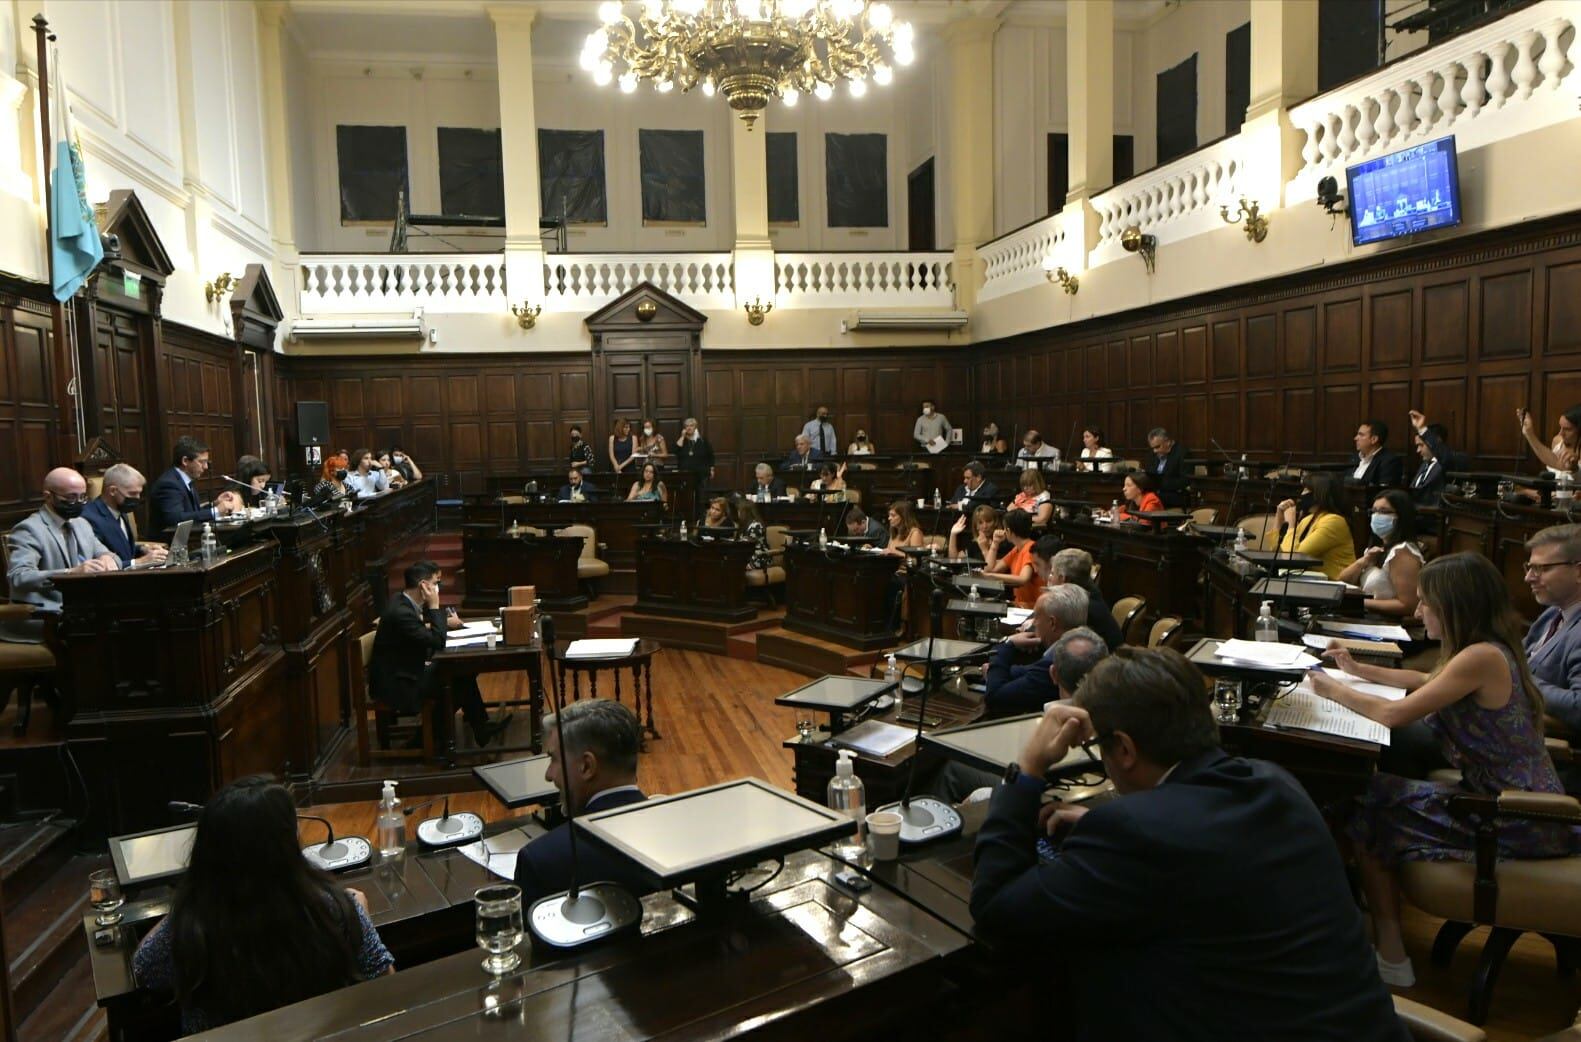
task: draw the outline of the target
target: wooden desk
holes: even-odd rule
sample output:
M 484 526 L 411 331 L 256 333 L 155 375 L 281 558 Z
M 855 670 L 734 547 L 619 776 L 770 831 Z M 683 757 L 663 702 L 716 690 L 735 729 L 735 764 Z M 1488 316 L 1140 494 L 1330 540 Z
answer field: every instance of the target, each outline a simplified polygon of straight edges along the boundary
M 1056 529 L 1066 546 L 1086 549 L 1100 567 L 1099 584 L 1106 601 L 1112 605 L 1122 596 L 1137 595 L 1147 598 L 1149 618 L 1174 614 L 1191 623 L 1200 624 L 1205 616 L 1203 591 L 1199 583 L 1205 553 L 1212 543 L 1201 537 L 1172 531 L 1156 533 L 1137 526 L 1100 524 L 1077 520 L 1056 522 Z
M 546 611 L 578 611 L 587 608 L 588 600 L 578 577 L 577 564 L 586 541 L 584 537 L 560 535 L 511 535 L 493 522 L 463 524 L 462 544 L 466 591 L 463 606 L 469 609 L 490 609 L 505 605 L 512 586 L 536 586 L 538 599 Z
M 561 528 L 571 525 L 588 525 L 595 529 L 599 542 L 605 544 L 599 555 L 610 566 L 612 573 L 624 573 L 623 582 L 611 575 L 610 592 L 631 592 L 634 588 L 637 542 L 640 534 L 635 525 L 660 523 L 667 517 L 662 505 L 656 502 L 596 502 L 566 503 L 476 504 L 465 507 L 464 520 L 468 523 L 494 523 L 502 530 L 514 520 L 521 524 L 542 528 Z
M 735 622 L 756 618 L 756 608 L 747 603 L 746 570 L 756 547 L 749 541 L 664 538 L 650 536 L 639 539 L 637 559 L 637 598 L 634 607 L 637 612 Z
M 529 678 L 529 696 L 525 701 L 529 709 L 531 740 L 527 747 L 506 747 L 492 746 L 479 752 L 492 757 L 511 751 L 542 752 L 542 722 L 545 704 L 545 692 L 543 684 L 541 647 L 537 642 L 528 646 L 508 646 L 500 643 L 493 650 L 481 645 L 446 649 L 434 653 L 430 660 L 435 670 L 447 684 L 443 689 L 448 692 L 448 682 L 461 676 L 476 677 L 487 673 L 525 671 Z M 446 729 L 444 749 L 440 751 L 445 761 L 452 764 L 455 760 L 454 727 Z M 509 706 L 523 704 L 522 700 L 490 703 Z M 435 750 L 424 750 L 431 759 Z
M 901 557 L 885 554 L 826 550 L 790 544 L 784 552 L 786 613 L 784 627 L 794 632 L 804 633 L 846 646 L 865 650 L 882 647 L 894 642 L 894 633 L 890 625 L 887 600 L 890 580 L 902 563 Z
M 1531 505 L 1502 503 L 1491 499 L 1469 499 L 1461 495 L 1445 493 L 1439 513 L 1443 523 L 1439 538 L 1439 553 L 1444 554 L 1466 551 L 1477 552 L 1489 558 L 1504 576 L 1517 612 L 1530 624 L 1544 609 L 1535 600 L 1525 580 L 1526 540 L 1544 528 L 1570 523 L 1564 513 Z
M 660 478 L 669 494 L 669 513 L 674 517 L 691 519 L 702 514 L 701 507 L 706 504 L 707 482 L 698 480 L 698 475 L 679 470 L 672 455 L 660 469 Z M 490 476 L 485 480 L 486 498 L 494 502 L 501 496 L 523 496 L 528 482 L 536 482 L 539 495 L 556 496 L 560 488 L 566 484 L 570 467 L 568 461 L 566 466 L 552 469 L 540 468 L 516 474 Z M 617 478 L 609 468 L 607 458 L 599 457 L 595 462 L 597 468 L 585 479 L 604 492 L 611 501 L 624 501 L 632 483 L 640 474 L 640 466 L 634 472 L 630 467 Z
M 597 676 L 599 671 L 609 670 L 613 673 L 615 701 L 621 702 L 620 670 L 628 668 L 632 672 L 633 709 L 642 727 L 644 737 L 660 738 L 654 722 L 651 683 L 652 657 L 663 648 L 657 641 L 641 637 L 629 654 L 587 658 L 568 658 L 565 653 L 571 642 L 558 642 L 550 650 L 550 658 L 555 671 L 555 683 L 559 704 L 581 699 L 580 673 L 589 673 L 591 697 L 598 698 Z M 572 688 L 568 700 L 565 680 L 568 672 L 571 676 Z M 646 703 L 646 717 L 644 721 L 644 703 Z

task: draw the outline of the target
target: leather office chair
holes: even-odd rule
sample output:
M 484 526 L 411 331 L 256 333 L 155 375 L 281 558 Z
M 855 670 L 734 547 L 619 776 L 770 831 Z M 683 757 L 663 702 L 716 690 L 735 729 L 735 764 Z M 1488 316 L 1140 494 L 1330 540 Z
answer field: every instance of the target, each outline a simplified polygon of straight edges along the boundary
M 1485 1042 L 1487 1036 L 1483 1030 L 1440 1011 L 1397 995 L 1392 995 L 1395 1011 L 1401 1022 L 1407 1029 L 1414 1042 Z
M 1218 516 L 1218 509 L 1209 507 L 1195 508 L 1191 512 L 1192 521 L 1196 524 L 1201 525 L 1210 525 L 1215 524 Z
M 0 711 L 14 692 L 17 697 L 17 712 L 13 730 L 19 736 L 25 734 L 30 724 L 33 699 L 36 693 L 54 705 L 53 682 L 56 666 L 54 654 L 47 644 L 0 641 Z M 0 603 L 0 621 L 21 621 L 32 615 L 36 610 L 33 605 Z
M 1246 516 L 1234 522 L 1235 526 L 1247 532 L 1249 548 L 1254 549 L 1273 549 L 1277 538 L 1279 522 L 1275 514 L 1255 514 Z
M 1499 861 L 1496 833 L 1501 822 L 1532 821 L 1581 825 L 1581 801 L 1566 795 L 1508 791 L 1496 797 L 1470 793 L 1457 794 L 1450 800 L 1449 811 L 1475 830 L 1475 863 L 1406 861 L 1399 872 L 1404 897 L 1429 914 L 1446 920 L 1433 944 L 1433 963 L 1447 967 L 1459 942 L 1477 925 L 1491 926 L 1470 990 L 1468 1020 L 1478 1025 L 1486 1019 L 1493 987 L 1508 951 L 1523 932 L 1538 932 L 1553 942 L 1561 972 L 1574 971 L 1576 953 L 1581 952 L 1581 856 L 1548 859 Z
M 597 555 L 602 546 L 597 541 L 596 530 L 590 526 L 582 525 L 571 525 L 559 530 L 559 534 L 564 537 L 582 537 L 583 541 L 577 565 L 578 581 L 592 585 L 596 594 L 596 580 L 608 577 L 610 573 L 610 566 Z
M 1136 634 L 1132 631 L 1137 628 L 1146 608 L 1146 599 L 1136 596 L 1127 596 L 1119 599 L 1111 607 L 1111 613 L 1122 635 L 1128 644 L 1136 644 Z
M 1552 1034 L 1543 1036 L 1535 1042 L 1581 1042 L 1581 1012 L 1578 1012 L 1575 1024 Z
M 373 629 L 359 637 L 359 653 L 355 658 L 359 667 L 351 679 L 351 696 L 358 766 L 366 767 L 374 757 L 383 760 L 413 760 L 433 757 L 436 747 L 431 714 L 425 705 L 417 715 L 423 738 L 423 747 L 414 749 L 389 748 L 390 740 L 396 729 L 398 714 L 393 710 L 369 701 L 367 696 L 369 672 L 377 630 Z M 370 747 L 368 732 L 368 714 L 370 707 L 374 712 L 377 748 Z M 410 728 L 404 728 L 405 733 L 410 734 Z
M 1154 622 L 1150 630 L 1146 646 L 1150 649 L 1155 649 L 1161 647 L 1173 647 L 1183 631 L 1183 620 L 1177 616 L 1163 616 Z
M 768 596 L 770 603 L 774 603 L 773 586 L 783 586 L 786 576 L 783 560 L 788 530 L 787 526 L 777 524 L 765 526 L 765 541 L 769 550 L 771 563 L 766 569 L 748 568 L 746 572 L 746 581 L 749 589 L 763 589 Z

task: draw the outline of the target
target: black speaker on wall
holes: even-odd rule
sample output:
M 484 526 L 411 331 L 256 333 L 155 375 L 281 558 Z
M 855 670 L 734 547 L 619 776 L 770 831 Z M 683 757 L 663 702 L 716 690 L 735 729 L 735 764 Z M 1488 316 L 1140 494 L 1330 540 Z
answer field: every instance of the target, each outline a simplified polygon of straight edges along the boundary
M 323 445 L 327 443 L 329 435 L 329 417 L 327 401 L 299 401 L 296 406 L 297 444 L 302 445 Z

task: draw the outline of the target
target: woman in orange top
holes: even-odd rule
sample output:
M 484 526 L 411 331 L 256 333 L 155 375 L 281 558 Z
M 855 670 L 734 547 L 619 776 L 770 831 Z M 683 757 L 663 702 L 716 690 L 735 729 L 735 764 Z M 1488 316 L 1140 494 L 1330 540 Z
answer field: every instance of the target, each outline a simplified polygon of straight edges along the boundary
M 1027 512 L 1031 515 L 1034 526 L 1046 526 L 1052 518 L 1053 506 L 1050 502 L 1046 484 L 1040 471 L 1036 469 L 1027 469 L 1022 471 L 1019 481 L 1020 491 L 1010 505 L 1011 509 L 1019 509 Z
M 1123 483 L 1123 495 L 1126 505 L 1121 508 L 1115 521 L 1139 521 L 1144 520 L 1133 516 L 1133 512 L 1150 512 L 1164 510 L 1163 505 L 1155 490 L 1155 485 L 1152 477 L 1144 472 L 1133 472 L 1126 476 Z
M 1038 576 L 1033 557 L 1033 527 L 1031 515 L 1025 511 L 1012 509 L 1005 515 L 1005 532 L 1012 545 L 1011 551 L 983 572 L 991 574 L 1013 589 L 1015 603 L 1020 607 L 1033 608 L 1043 589 L 1043 580 Z

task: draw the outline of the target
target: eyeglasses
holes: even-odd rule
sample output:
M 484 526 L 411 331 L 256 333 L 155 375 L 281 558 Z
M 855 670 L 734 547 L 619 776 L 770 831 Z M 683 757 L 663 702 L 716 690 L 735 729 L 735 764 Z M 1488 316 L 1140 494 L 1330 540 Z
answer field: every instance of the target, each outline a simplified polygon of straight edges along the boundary
M 1540 574 L 1545 573 L 1550 569 L 1563 566 L 1581 564 L 1581 561 L 1573 560 L 1564 560 L 1548 563 L 1537 563 L 1528 561 L 1524 567 L 1525 574 Z
M 67 496 L 56 493 L 50 493 L 54 498 L 55 502 L 62 504 L 73 504 L 84 505 L 90 500 L 86 494 Z

